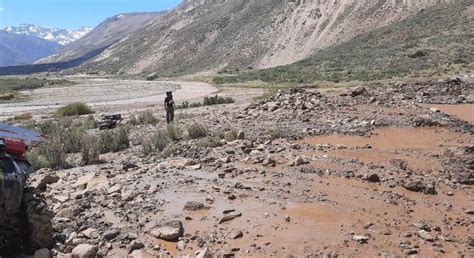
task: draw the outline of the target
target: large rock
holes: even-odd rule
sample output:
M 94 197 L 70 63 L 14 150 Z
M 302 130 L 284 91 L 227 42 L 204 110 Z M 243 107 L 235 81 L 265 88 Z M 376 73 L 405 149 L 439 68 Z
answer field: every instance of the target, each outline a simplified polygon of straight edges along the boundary
M 98 251 L 98 247 L 93 245 L 85 244 L 79 244 L 79 245 L 75 247 L 72 251 L 72 258 L 94 258 L 96 255 Z
M 32 186 L 36 189 L 43 191 L 45 191 L 48 184 L 52 184 L 58 182 L 60 178 L 60 177 L 56 175 L 47 174 L 45 175 L 32 184 Z
M 179 239 L 184 233 L 184 228 L 182 222 L 178 220 L 174 220 L 176 221 L 171 221 L 164 223 L 158 228 L 151 231 L 150 234 L 156 237 L 157 238 L 170 241 L 175 241 Z

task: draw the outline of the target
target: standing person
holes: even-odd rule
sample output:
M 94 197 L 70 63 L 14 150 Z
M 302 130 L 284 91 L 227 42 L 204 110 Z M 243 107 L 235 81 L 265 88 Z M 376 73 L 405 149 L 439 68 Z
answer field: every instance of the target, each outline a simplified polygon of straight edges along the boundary
M 171 91 L 167 92 L 166 93 L 166 97 L 164 101 L 164 104 L 166 112 L 166 116 L 167 122 L 168 124 L 174 120 L 174 111 L 176 106 L 175 105 L 173 98 L 173 96 Z

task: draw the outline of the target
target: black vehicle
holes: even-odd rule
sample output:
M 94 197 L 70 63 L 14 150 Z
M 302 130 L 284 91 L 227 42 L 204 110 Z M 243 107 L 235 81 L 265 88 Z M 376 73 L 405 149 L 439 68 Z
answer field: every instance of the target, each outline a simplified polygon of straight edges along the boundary
M 52 227 L 47 226 L 51 224 L 51 214 L 40 194 L 35 193 L 32 189 L 27 189 L 27 181 L 28 177 L 33 171 L 32 165 L 28 161 L 25 156 L 29 143 L 39 142 L 41 138 L 37 133 L 26 129 L 0 124 L 0 257 L 13 257 L 29 253 L 38 248 L 49 247 L 52 243 Z M 45 230 L 45 228 L 50 228 L 51 230 Z

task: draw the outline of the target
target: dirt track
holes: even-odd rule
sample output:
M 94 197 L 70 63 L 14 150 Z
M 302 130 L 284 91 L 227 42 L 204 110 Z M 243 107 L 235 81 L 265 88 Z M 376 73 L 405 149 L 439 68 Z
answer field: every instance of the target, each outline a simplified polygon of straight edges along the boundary
M 120 80 L 114 79 L 92 78 L 81 79 L 72 77 L 71 81 L 77 82 L 77 85 L 64 87 L 48 87 L 22 92 L 24 95 L 28 96 L 28 100 L 24 102 L 5 104 L 0 104 L 0 118 L 15 115 L 22 112 L 46 113 L 64 105 L 76 102 L 84 102 L 94 106 L 95 109 L 108 108 L 113 106 L 132 107 L 136 108 L 150 104 L 161 104 L 165 96 L 165 91 L 172 90 L 176 101 L 201 98 L 211 94 L 217 92 L 217 89 L 210 85 L 205 83 L 189 82 L 145 81 L 137 80 Z

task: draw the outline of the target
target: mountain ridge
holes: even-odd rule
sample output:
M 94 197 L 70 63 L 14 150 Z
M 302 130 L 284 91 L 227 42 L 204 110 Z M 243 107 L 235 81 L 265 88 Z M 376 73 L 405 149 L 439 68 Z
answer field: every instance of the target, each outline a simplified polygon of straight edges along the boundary
M 83 26 L 81 28 L 74 30 L 61 29 L 53 27 L 44 27 L 32 24 L 21 24 L 18 26 L 9 26 L 4 28 L 3 30 L 10 33 L 21 35 L 35 36 L 42 39 L 50 41 L 55 42 L 63 46 L 73 42 L 81 38 L 91 31 L 92 29 L 91 27 Z
M 142 74 L 157 73 L 163 76 L 171 76 L 210 71 L 214 73 L 224 69 L 266 68 L 289 64 L 310 57 L 317 50 L 345 42 L 360 34 L 371 31 L 413 15 L 424 8 L 439 4 L 453 2 L 453 0 L 423 0 L 419 1 L 397 0 L 343 0 L 339 1 L 325 0 L 267 0 L 255 1 L 237 0 L 233 1 L 211 0 L 186 0 L 173 10 L 161 13 L 147 23 L 114 43 L 101 54 L 82 65 L 76 70 L 87 72 L 102 71 L 110 73 L 129 74 Z M 60 54 L 51 59 L 55 61 L 66 61 L 68 54 Z M 74 48 L 68 48 L 74 53 Z

